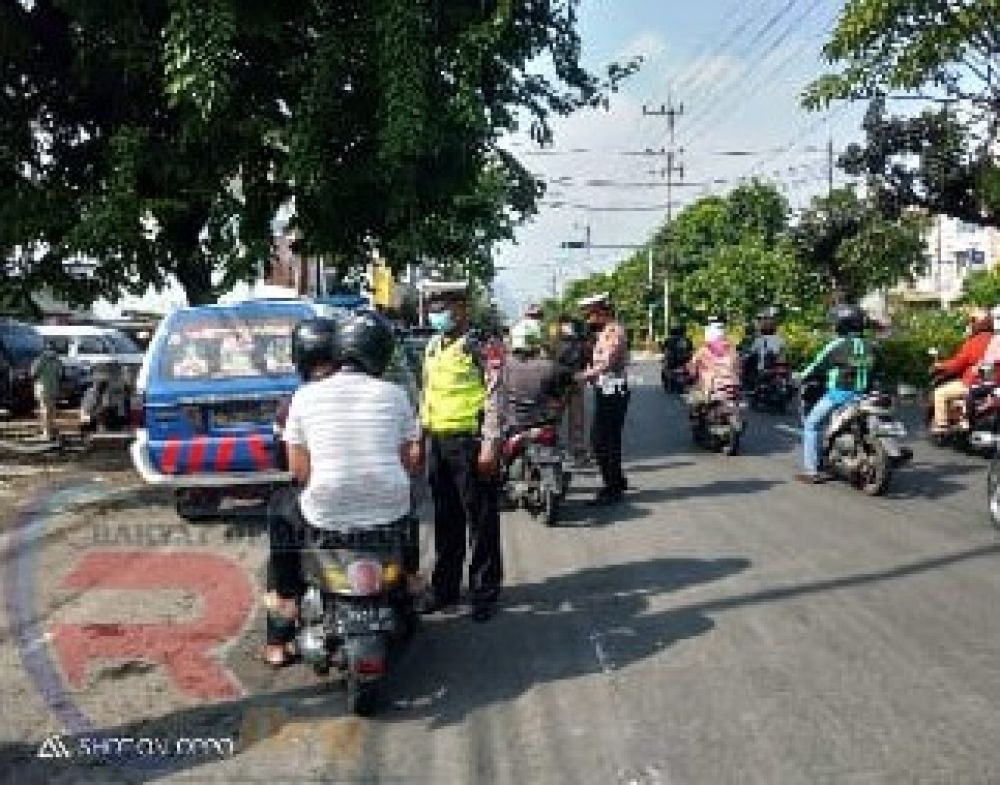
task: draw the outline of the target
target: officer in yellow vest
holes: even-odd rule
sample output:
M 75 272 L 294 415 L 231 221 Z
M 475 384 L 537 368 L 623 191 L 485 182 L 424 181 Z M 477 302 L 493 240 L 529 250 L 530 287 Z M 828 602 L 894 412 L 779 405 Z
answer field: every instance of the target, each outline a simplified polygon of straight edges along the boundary
M 458 604 L 467 540 L 470 544 L 469 585 L 474 620 L 487 621 L 494 614 L 503 575 L 499 520 L 499 464 L 503 432 L 501 375 L 485 361 L 479 342 L 469 332 L 466 286 L 462 284 L 439 284 L 429 295 L 429 322 L 435 333 L 425 352 L 420 410 L 421 423 L 430 441 L 430 484 L 434 502 L 436 559 L 431 583 L 420 606 L 425 614 Z

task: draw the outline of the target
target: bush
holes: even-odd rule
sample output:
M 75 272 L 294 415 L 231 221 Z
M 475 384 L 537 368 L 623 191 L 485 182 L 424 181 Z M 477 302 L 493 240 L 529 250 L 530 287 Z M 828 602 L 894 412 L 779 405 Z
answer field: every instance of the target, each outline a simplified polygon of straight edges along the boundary
M 922 388 L 929 386 L 932 359 L 927 350 L 937 348 L 942 359 L 954 352 L 964 339 L 964 318 L 962 313 L 918 310 L 904 312 L 893 318 L 890 335 L 878 343 L 876 350 L 877 363 L 876 372 L 880 380 L 894 386 L 903 383 Z
M 829 329 L 820 329 L 801 323 L 790 322 L 783 325 L 780 331 L 786 341 L 786 356 L 790 367 L 795 371 L 802 370 L 830 338 Z

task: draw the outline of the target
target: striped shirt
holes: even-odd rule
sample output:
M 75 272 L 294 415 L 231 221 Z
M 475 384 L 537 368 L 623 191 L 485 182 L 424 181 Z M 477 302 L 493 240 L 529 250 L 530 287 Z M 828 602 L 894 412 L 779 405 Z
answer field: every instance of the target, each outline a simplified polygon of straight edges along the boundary
M 360 373 L 341 371 L 326 379 L 304 385 L 294 394 L 283 439 L 289 444 L 305 447 L 310 457 L 310 478 L 300 498 L 301 513 L 310 524 L 319 528 L 340 530 L 378 526 L 398 520 L 410 511 L 410 479 L 401 463 L 400 448 L 402 444 L 419 438 L 417 422 L 406 392 L 398 385 Z

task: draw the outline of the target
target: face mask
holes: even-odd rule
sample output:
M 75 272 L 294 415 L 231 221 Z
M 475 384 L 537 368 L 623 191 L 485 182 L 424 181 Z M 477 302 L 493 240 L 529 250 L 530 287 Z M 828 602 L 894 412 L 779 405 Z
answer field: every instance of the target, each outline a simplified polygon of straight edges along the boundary
M 450 311 L 447 310 L 443 311 L 437 311 L 431 312 L 428 316 L 429 324 L 434 331 L 440 333 L 446 333 L 453 329 L 454 323 L 452 315 Z

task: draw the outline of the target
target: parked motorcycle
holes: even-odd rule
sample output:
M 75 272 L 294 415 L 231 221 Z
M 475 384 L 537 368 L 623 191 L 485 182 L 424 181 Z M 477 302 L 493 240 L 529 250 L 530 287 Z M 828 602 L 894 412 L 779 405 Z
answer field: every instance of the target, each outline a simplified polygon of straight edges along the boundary
M 689 416 L 691 423 L 693 439 L 699 446 L 728 455 L 734 455 L 738 453 L 745 426 L 742 410 L 747 406 L 742 397 L 742 391 L 738 385 L 726 385 L 716 389 L 707 399 L 699 397 L 689 398 Z
M 325 676 L 333 669 L 345 676 L 347 711 L 360 715 L 371 715 L 377 707 L 379 683 L 388 672 L 391 659 L 411 637 L 417 626 L 418 618 L 412 597 L 407 590 L 405 569 L 407 541 L 416 542 L 416 519 L 366 533 L 362 541 L 355 545 L 329 532 L 315 532 L 315 541 L 302 550 L 302 567 L 306 588 L 300 603 L 300 630 L 297 637 L 298 650 L 303 662 L 311 666 L 318 675 Z
M 769 352 L 765 358 L 763 370 L 758 370 L 749 394 L 750 407 L 756 410 L 766 411 L 778 414 L 784 414 L 787 410 L 789 404 L 794 396 L 794 390 L 790 368 L 786 362 Z
M 899 442 L 906 436 L 906 427 L 895 415 L 891 397 L 880 392 L 874 392 L 859 397 L 834 411 L 830 418 L 822 438 L 820 468 L 827 473 L 850 483 L 868 495 L 876 496 L 884 494 L 890 485 L 893 472 L 912 459 L 913 451 Z M 818 381 L 810 381 L 805 384 L 801 392 L 801 414 L 803 421 L 823 394 L 825 385 Z
M 507 437 L 503 447 L 504 469 L 504 485 L 508 501 L 515 507 L 523 506 L 534 515 L 542 515 L 545 524 L 550 526 L 556 524 L 561 505 L 568 491 L 571 480 L 571 473 L 566 465 L 566 456 L 559 445 L 558 428 L 553 424 L 545 424 L 540 426 L 518 431 Z

